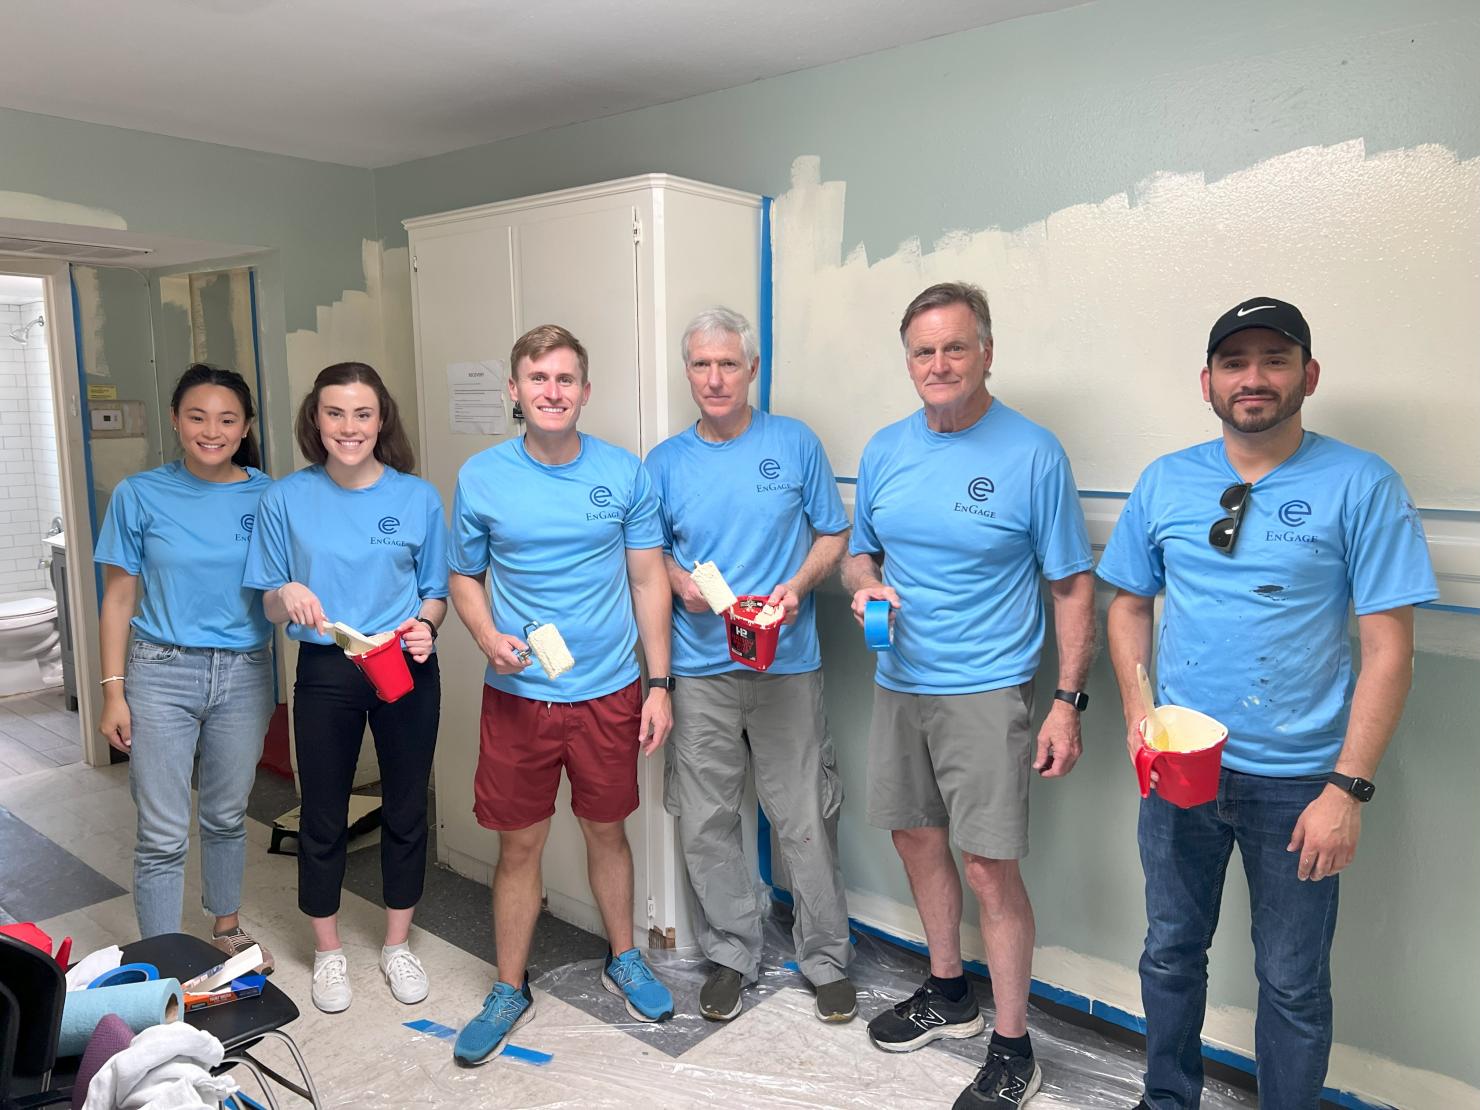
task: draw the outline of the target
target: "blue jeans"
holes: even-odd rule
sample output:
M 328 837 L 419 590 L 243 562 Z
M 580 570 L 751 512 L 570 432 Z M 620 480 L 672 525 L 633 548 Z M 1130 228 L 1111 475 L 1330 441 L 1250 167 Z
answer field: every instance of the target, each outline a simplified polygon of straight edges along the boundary
M 227 916 L 239 910 L 245 857 L 245 822 L 247 802 L 275 701 L 270 650 L 240 652 L 222 649 L 197 649 L 158 644 L 134 638 L 126 671 L 126 694 L 132 729 L 130 788 L 139 815 L 134 867 L 134 894 L 141 937 L 179 931 L 192 806 L 192 770 L 199 757 L 198 812 L 200 830 L 203 908 L 214 916 Z
M 1314 1110 L 1318 1105 L 1332 1042 L 1330 954 L 1337 911 L 1338 877 L 1314 882 L 1297 880 L 1298 853 L 1285 851 L 1297 819 L 1324 787 L 1324 778 L 1281 779 L 1239 773 L 1223 769 L 1215 801 L 1183 811 L 1153 794 L 1141 803 L 1137 836 L 1146 883 L 1148 931 L 1139 971 L 1148 1030 L 1144 1101 L 1155 1110 L 1198 1107 L 1204 1080 L 1200 1037 L 1207 995 L 1207 951 L 1216 929 L 1226 869 L 1236 843 L 1249 884 L 1256 977 L 1259 985 L 1255 1040 L 1260 1103 L 1267 1110 Z

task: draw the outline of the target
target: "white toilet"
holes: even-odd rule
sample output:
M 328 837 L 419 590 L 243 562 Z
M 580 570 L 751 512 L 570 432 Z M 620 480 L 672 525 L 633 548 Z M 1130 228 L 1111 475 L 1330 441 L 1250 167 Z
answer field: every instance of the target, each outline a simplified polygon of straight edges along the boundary
M 22 595 L 0 597 L 0 696 L 36 691 L 62 685 L 63 677 L 56 600 L 50 596 Z

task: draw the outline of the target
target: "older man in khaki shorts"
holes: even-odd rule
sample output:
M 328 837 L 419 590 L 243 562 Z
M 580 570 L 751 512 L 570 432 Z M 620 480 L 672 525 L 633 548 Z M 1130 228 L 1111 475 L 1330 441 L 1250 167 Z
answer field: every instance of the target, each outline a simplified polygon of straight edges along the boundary
M 873 436 L 860 462 L 854 529 L 843 576 L 861 624 L 870 601 L 887 604 L 893 631 L 891 650 L 879 654 L 870 745 L 868 818 L 890 831 L 909 878 L 929 946 L 931 975 L 914 995 L 874 1017 L 868 1031 L 876 1047 L 907 1052 L 940 1037 L 974 1037 L 985 1024 L 963 972 L 959 939 L 962 891 L 951 846 L 963 852 L 966 880 L 977 897 L 997 1014 L 985 1064 L 955 1107 L 1015 1107 L 1030 1099 L 1041 1083 L 1026 1024 L 1035 922 L 1017 861 L 1026 854 L 1030 767 L 1045 777 L 1066 775 L 1081 753 L 1079 714 L 1088 703 L 1083 688 L 1093 650 L 1092 556 L 1069 462 L 1054 436 L 993 397 L 986 385 L 994 349 L 987 298 L 978 287 L 953 282 L 925 289 L 907 308 L 900 327 L 908 372 L 924 407 Z M 1060 668 L 1054 702 L 1035 744 L 1030 728 L 1033 685 L 1046 631 L 1039 577 L 1050 581 Z

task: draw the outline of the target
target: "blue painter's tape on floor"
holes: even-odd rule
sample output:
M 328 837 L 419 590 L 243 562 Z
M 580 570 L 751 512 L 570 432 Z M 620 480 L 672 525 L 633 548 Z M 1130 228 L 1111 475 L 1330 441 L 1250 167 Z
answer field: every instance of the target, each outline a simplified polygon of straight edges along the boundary
M 457 1030 L 426 1019 L 419 1019 L 414 1021 L 403 1023 L 406 1027 L 418 1032 L 444 1039 L 456 1037 Z
M 506 1044 L 500 1055 L 523 1061 L 539 1066 L 549 1065 L 553 1058 L 552 1054 L 526 1048 L 511 1044 Z
M 786 961 L 783 965 L 784 968 L 794 973 L 800 973 L 798 963 L 795 961 Z

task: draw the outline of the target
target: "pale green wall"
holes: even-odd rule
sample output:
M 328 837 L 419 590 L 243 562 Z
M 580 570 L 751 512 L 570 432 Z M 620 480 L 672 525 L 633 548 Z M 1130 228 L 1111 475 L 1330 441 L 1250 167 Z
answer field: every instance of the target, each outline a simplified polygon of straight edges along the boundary
M 395 166 L 374 174 L 380 233 L 387 245 L 403 244 L 402 218 L 639 173 L 669 172 L 774 196 L 786 190 L 794 157 L 820 154 L 825 179 L 847 182 L 845 250 L 860 241 L 876 259 L 914 235 L 928 242 L 950 228 L 1018 227 L 1073 203 L 1102 200 L 1160 171 L 1204 171 L 1211 179 L 1301 146 L 1363 139 L 1369 152 L 1437 142 L 1468 158 L 1480 151 L 1480 7 L 1466 0 L 1422 0 L 1402 6 L 1371 0 L 1256 0 L 1231 6 L 1166 0 L 1104 0 L 637 112 Z M 1480 993 L 1480 961 L 1473 942 L 1480 906 L 1474 848 L 1480 841 L 1473 722 L 1480 718 L 1480 661 L 1420 652 L 1413 701 L 1368 814 L 1359 861 L 1343 882 L 1343 907 L 1335 954 L 1338 1040 L 1480 1086 L 1472 1002 Z M 1039 940 L 1134 968 L 1145 926 L 1134 832 L 1136 798 L 1112 681 L 1103 657 L 1092 676 L 1086 758 L 1067 781 L 1033 789 L 1033 852 L 1026 867 L 1037 910 Z M 886 835 L 865 827 L 862 816 L 871 665 L 839 593 L 829 593 L 819 607 L 831 722 L 849 795 L 841 828 L 849 886 L 908 902 L 908 891 Z M 1254 1007 L 1246 894 L 1231 881 L 1211 970 L 1213 1003 Z M 1480 618 L 1421 614 L 1421 630 L 1438 620 L 1459 621 L 1460 636 L 1480 643 Z M 1050 658 L 1039 686 L 1054 685 Z
M 117 213 L 132 231 L 278 250 L 282 263 L 282 286 L 274 294 L 283 300 L 288 329 L 314 327 L 316 306 L 331 304 L 347 290 L 365 289 L 360 243 L 375 236 L 372 171 L 16 111 L 0 108 L 0 191 L 27 193 Z M 0 217 L 22 215 L 8 209 L 0 194 Z

